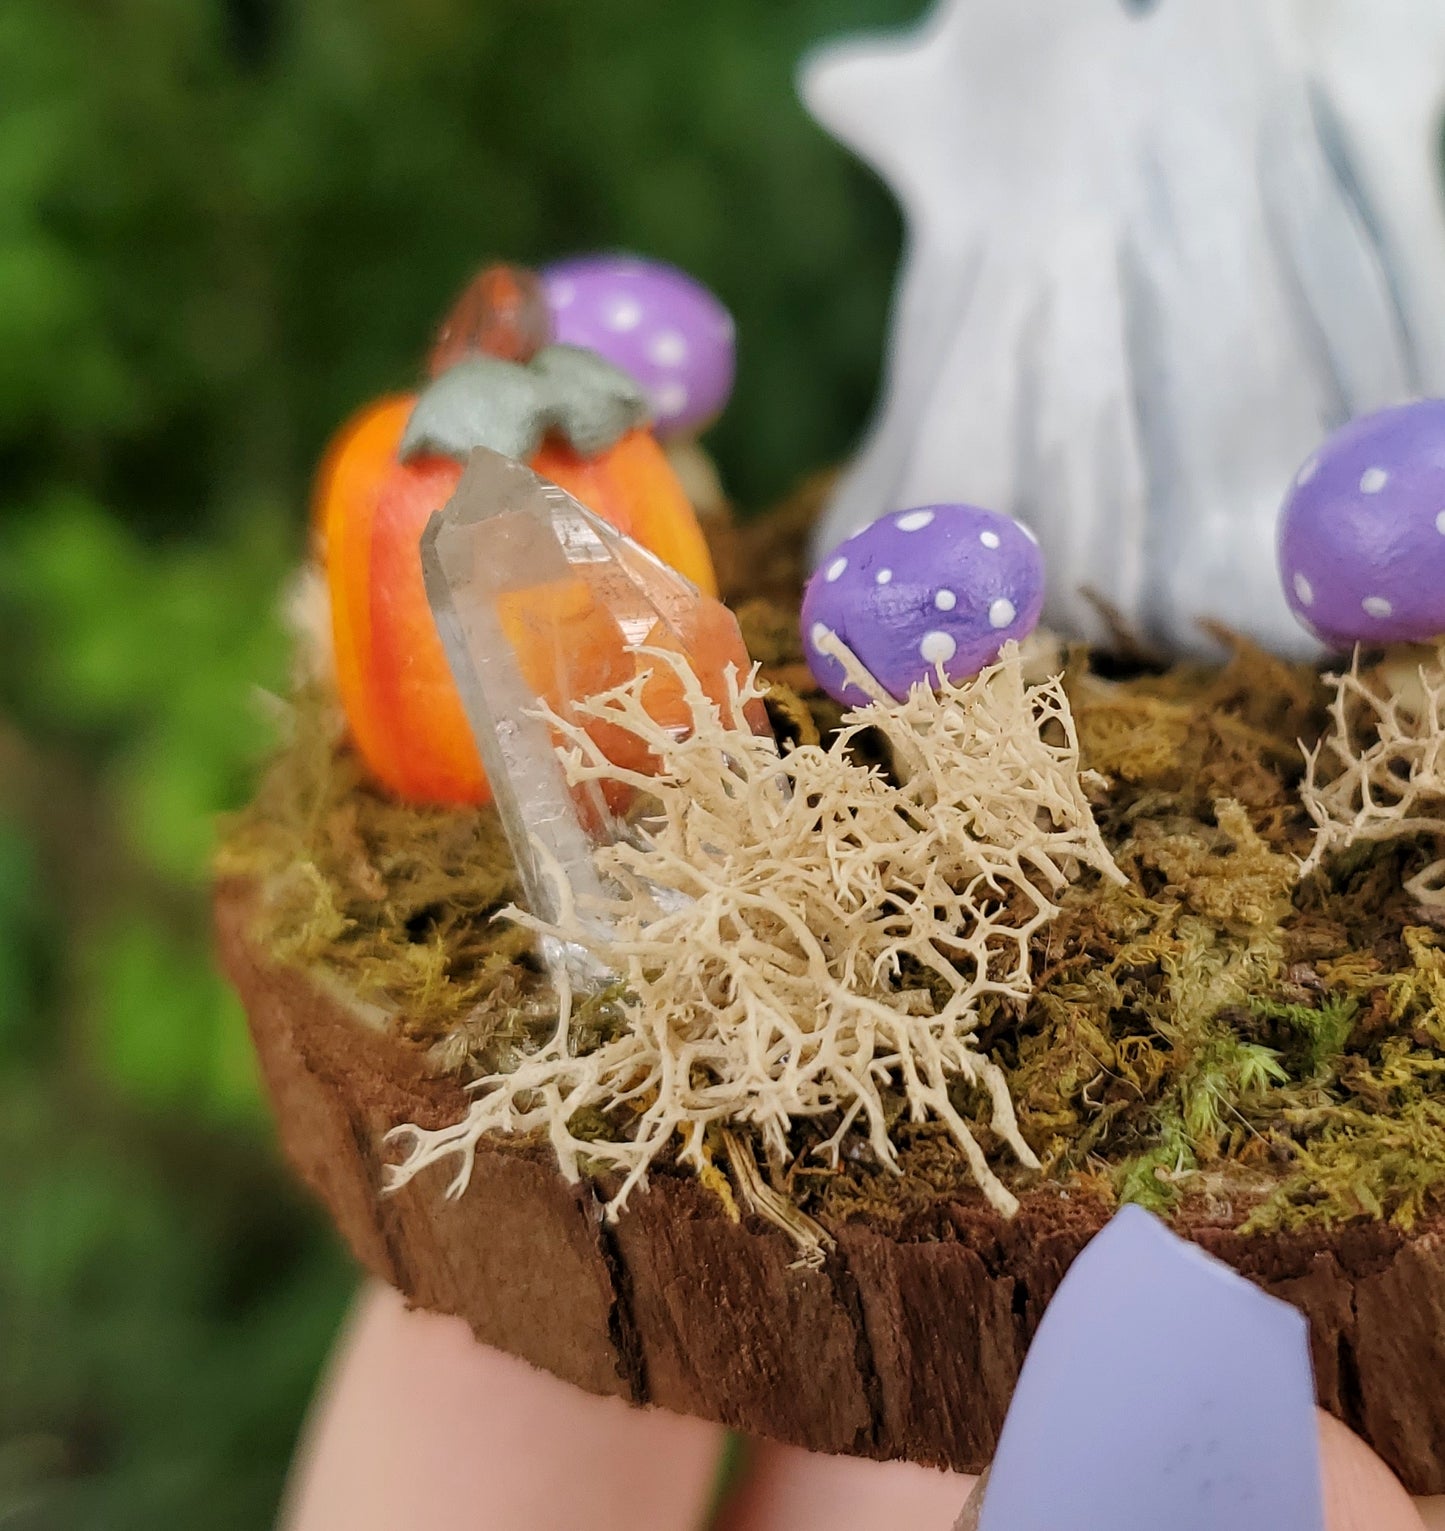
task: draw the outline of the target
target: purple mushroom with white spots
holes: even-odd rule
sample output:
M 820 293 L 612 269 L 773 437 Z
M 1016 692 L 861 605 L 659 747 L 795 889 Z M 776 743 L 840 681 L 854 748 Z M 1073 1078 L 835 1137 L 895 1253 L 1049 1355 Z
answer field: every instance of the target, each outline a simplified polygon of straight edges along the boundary
M 734 323 L 726 308 L 708 289 L 674 266 L 625 254 L 579 256 L 549 265 L 541 273 L 557 342 L 593 350 L 644 386 L 653 405 L 655 433 L 662 439 L 697 435 L 719 415 L 731 393 L 735 369 Z
M 846 676 L 843 661 L 829 650 L 838 639 L 890 696 L 902 700 L 916 683 L 935 681 L 939 666 L 951 682 L 969 679 L 995 660 L 1006 641 L 1024 639 L 1037 625 L 1045 594 L 1042 556 L 1033 534 L 1019 522 L 996 512 L 960 504 L 939 504 L 886 515 L 833 550 L 810 580 L 801 610 L 802 631 L 810 669 L 828 694 L 844 705 L 859 706 L 871 699 Z
M 1281 511 L 1278 533 L 1278 560 L 1286 597 L 1296 617 L 1332 649 L 1430 642 L 1445 636 L 1445 399 L 1416 402 L 1357 419 L 1334 434 L 1301 468 Z

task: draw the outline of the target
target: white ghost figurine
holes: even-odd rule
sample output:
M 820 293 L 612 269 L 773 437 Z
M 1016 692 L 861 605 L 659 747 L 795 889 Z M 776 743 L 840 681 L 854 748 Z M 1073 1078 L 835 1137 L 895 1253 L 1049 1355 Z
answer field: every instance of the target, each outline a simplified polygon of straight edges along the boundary
M 907 254 L 895 305 L 884 406 L 820 527 L 817 555 L 888 511 L 939 501 L 967 501 L 1011 512 L 1037 531 L 1047 558 L 1052 596 L 1045 618 L 1066 633 L 1103 637 L 1102 601 L 1133 631 L 1175 652 L 1207 648 L 1200 621 L 1218 620 L 1281 651 L 1310 651 L 1279 590 L 1273 544 L 1276 513 L 1294 473 L 1328 432 L 1349 418 L 1424 393 L 1445 393 L 1445 208 L 1439 187 L 1440 115 L 1445 102 L 1445 0 L 943 0 L 916 34 L 834 44 L 804 63 L 801 91 L 815 117 L 888 179 L 907 212 Z

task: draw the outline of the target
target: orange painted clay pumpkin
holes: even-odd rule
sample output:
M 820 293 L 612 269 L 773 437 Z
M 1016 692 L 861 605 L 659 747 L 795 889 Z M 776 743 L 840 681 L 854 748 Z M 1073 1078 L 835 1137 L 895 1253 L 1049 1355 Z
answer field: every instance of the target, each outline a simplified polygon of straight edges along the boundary
M 317 497 L 332 609 L 338 687 L 355 744 L 374 777 L 408 801 L 483 804 L 491 795 L 426 600 L 417 545 L 428 518 L 450 498 L 461 475 L 461 464 L 446 455 L 421 455 L 401 462 L 397 451 L 414 399 L 385 399 L 350 422 L 325 462 Z M 647 430 L 635 429 L 589 459 L 554 437 L 546 438 L 530 465 L 714 596 L 717 588 L 707 545 L 686 495 L 656 441 Z

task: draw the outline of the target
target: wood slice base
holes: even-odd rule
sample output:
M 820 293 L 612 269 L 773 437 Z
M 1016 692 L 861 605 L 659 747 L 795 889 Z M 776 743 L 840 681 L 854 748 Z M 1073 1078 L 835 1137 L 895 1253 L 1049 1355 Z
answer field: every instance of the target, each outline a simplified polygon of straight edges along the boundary
M 302 972 L 269 962 L 250 939 L 253 889 L 234 881 L 217 889 L 217 926 L 222 960 L 245 1005 L 288 1157 L 326 1205 L 361 1264 L 423 1308 L 463 1316 L 481 1341 L 520 1356 L 588 1390 L 665 1408 L 801 1447 L 978 1472 L 990 1459 L 1029 1340 L 1067 1267 L 1106 1217 L 1101 1207 L 1046 1190 L 1031 1194 L 1016 1220 L 1004 1223 L 979 1197 L 948 1202 L 894 1236 L 855 1221 L 829 1226 L 836 1243 L 822 1271 L 793 1269 L 794 1245 L 762 1224 L 731 1222 L 715 1199 L 690 1178 L 657 1174 L 615 1225 L 604 1224 L 596 1191 L 566 1184 L 545 1149 L 499 1141 L 479 1150 L 469 1189 L 457 1201 L 444 1198 L 445 1170 L 429 1171 L 395 1195 L 380 1194 L 384 1132 L 406 1120 L 437 1127 L 460 1119 L 468 1101 L 457 1085 L 426 1076 L 414 1051 L 374 1028 Z M 1371 1443 L 1414 1494 L 1445 1494 L 1445 1220 L 1411 1234 L 1370 1222 L 1338 1231 L 1246 1236 L 1219 1224 L 1181 1226 L 1180 1231 L 1309 1317 L 1320 1403 Z

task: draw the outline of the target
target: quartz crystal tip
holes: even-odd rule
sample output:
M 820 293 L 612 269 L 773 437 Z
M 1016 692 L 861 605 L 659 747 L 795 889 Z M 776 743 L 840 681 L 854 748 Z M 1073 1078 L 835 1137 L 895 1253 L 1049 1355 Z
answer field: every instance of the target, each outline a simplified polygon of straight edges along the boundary
M 591 717 L 579 704 L 633 682 L 650 720 L 678 738 L 688 733 L 694 717 L 683 680 L 657 653 L 674 657 L 694 674 L 704 695 L 726 713 L 731 695 L 729 672 L 743 679 L 750 663 L 733 613 L 560 488 L 519 462 L 480 448 L 472 452 L 452 499 L 431 518 L 421 542 L 421 558 L 428 600 L 514 856 L 528 907 L 542 922 L 558 923 L 564 914 L 600 912 L 608 897 L 594 860 L 599 848 L 631 834 L 626 819 L 633 790 L 615 782 L 570 785 L 550 714 L 582 730 L 607 762 L 634 775 L 657 768 L 650 748 L 618 722 Z M 760 731 L 768 726 L 761 712 L 739 722 Z

